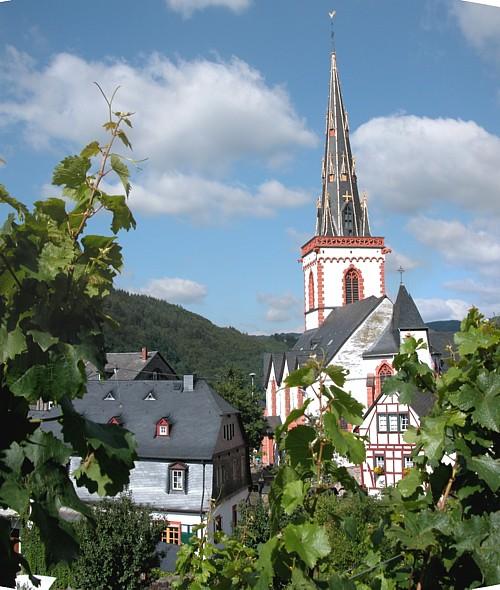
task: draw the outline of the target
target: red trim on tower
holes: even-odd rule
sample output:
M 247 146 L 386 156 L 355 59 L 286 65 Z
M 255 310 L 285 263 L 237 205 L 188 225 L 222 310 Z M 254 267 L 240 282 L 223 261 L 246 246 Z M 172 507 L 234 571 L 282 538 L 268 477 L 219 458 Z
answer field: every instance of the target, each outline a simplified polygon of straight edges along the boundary
M 380 265 L 380 291 L 382 297 L 386 294 L 385 279 L 385 261 L 383 261 Z
M 285 419 L 290 413 L 290 388 L 286 386 L 285 391 L 285 398 L 284 402 L 285 408 Z
M 277 415 L 277 410 L 276 405 L 277 407 L 276 400 L 276 383 L 274 379 L 273 379 L 271 383 L 271 413 L 272 417 Z
M 318 324 L 321 326 L 325 318 L 324 311 L 324 282 L 323 265 L 321 260 L 318 260 L 317 269 L 317 279 L 318 301 Z
M 315 236 L 304 245 L 301 249 L 301 255 L 304 256 L 313 250 L 323 247 L 336 247 L 338 248 L 347 247 L 384 248 L 384 237 L 358 236 Z
M 309 273 L 308 290 L 308 298 L 309 310 L 313 309 L 315 306 L 314 282 L 314 279 L 312 270 L 311 269 Z

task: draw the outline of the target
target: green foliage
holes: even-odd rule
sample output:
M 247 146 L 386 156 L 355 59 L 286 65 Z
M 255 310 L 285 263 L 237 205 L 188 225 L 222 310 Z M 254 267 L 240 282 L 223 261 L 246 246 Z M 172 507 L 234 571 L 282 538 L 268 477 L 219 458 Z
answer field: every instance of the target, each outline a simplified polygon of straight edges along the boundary
M 388 512 L 387 508 L 381 500 L 368 496 L 362 491 L 341 496 L 331 493 L 322 494 L 318 500 L 315 511 L 315 517 L 318 523 L 325 526 L 331 546 L 331 550 L 327 560 L 327 570 L 332 573 L 352 571 L 364 563 L 367 554 L 372 548 L 372 535 L 376 534 L 382 520 Z M 391 546 L 385 536 L 382 540 L 385 546 L 381 549 L 383 557 L 390 557 Z
M 148 586 L 150 574 L 154 568 L 158 566 L 158 556 L 155 549 L 159 539 L 161 530 L 166 524 L 152 520 L 149 511 L 135 504 L 129 496 L 125 495 L 115 500 L 100 502 L 93 510 L 95 525 L 83 522 L 78 529 L 81 542 L 81 554 L 75 566 L 75 585 L 82 590 L 139 590 Z
M 254 505 L 243 503 L 238 506 L 238 525 L 233 533 L 234 537 L 244 545 L 253 549 L 257 549 L 258 545 L 269 540 L 270 534 L 269 508 L 260 498 Z
M 145 346 L 152 350 L 159 350 L 172 365 L 178 374 L 194 373 L 209 380 L 213 384 L 229 365 L 242 372 L 247 377 L 250 372 L 256 373 L 256 384 L 261 376 L 262 356 L 263 352 L 280 352 L 289 350 L 297 339 L 289 335 L 255 336 L 244 334 L 233 328 L 218 327 L 204 317 L 186 310 L 180 306 L 147 296 L 132 294 L 119 290 L 112 292 L 106 301 L 105 308 L 108 314 L 119 321 L 118 325 L 105 327 L 106 350 L 116 352 L 127 352 L 140 349 Z
M 422 418 L 420 427 L 406 432 L 406 441 L 415 445 L 413 454 L 414 466 L 379 505 L 362 496 L 355 480 L 335 460 L 335 453 L 350 457 L 351 462 L 361 462 L 364 457 L 358 446 L 362 442 L 355 434 L 341 431 L 339 419 L 360 420 L 359 410 L 344 390 L 345 373 L 337 368 L 324 369 L 314 360 L 290 377 L 288 383 L 304 387 L 311 384 L 320 409 L 314 425 L 305 424 L 288 431 L 286 423 L 277 433 L 277 443 L 285 453 L 270 493 L 270 538 L 257 547 L 257 553 L 243 545 L 244 537 L 231 540 L 227 553 L 210 545 L 205 537 L 184 551 L 178 566 L 179 573 L 198 572 L 194 577 L 186 577 L 181 587 L 196 589 L 250 588 L 255 589 L 281 588 L 384 589 L 468 588 L 500 582 L 500 503 L 498 493 L 500 485 L 499 437 L 500 359 L 500 329 L 492 322 L 486 322 L 474 308 L 462 323 L 461 330 L 455 337 L 459 355 L 447 373 L 437 376 L 417 358 L 422 344 L 409 337 L 393 363 L 399 373 L 383 386 L 386 391 L 396 393 L 409 404 L 415 395 L 432 395 L 435 402 L 430 414 Z M 332 495 L 333 484 L 356 493 L 337 499 Z M 216 569 L 204 563 L 216 555 Z M 306 412 L 304 408 L 294 412 L 293 421 Z M 230 575 L 237 571 L 237 584 L 233 586 Z
M 46 560 L 44 547 L 39 530 L 36 526 L 31 524 L 30 526 L 25 526 L 22 531 L 22 551 L 27 560 L 30 565 L 32 571 L 38 575 L 45 575 L 52 576 L 56 578 L 53 588 L 55 590 L 65 590 L 69 587 L 75 587 L 76 580 L 73 574 L 72 566 L 65 563 L 60 563 L 48 565 Z
M 123 196 L 108 196 L 102 189 L 102 179 L 114 170 L 126 185 L 129 173 L 120 156 L 110 153 L 116 138 L 123 140 L 122 123 L 131 123 L 126 113 L 112 113 L 109 100 L 110 116 L 105 126 L 111 132 L 107 143 L 92 142 L 79 154 L 66 157 L 54 168 L 53 183 L 60 188 L 65 199 L 53 198 L 35 202 L 31 211 L 0 186 L 0 202 L 12 208 L 0 232 L 0 508 L 13 508 L 23 517 L 28 517 L 39 530 L 48 567 L 59 560 L 71 561 L 79 549 L 73 530 L 60 518 L 59 509 L 64 505 L 90 517 L 90 511 L 77 497 L 65 466 L 70 455 L 81 455 L 82 464 L 77 476 L 77 482 L 101 493 L 114 494 L 128 482 L 128 474 L 135 456 L 134 443 L 129 433 L 123 429 L 95 424 L 74 412 L 72 400 L 85 394 L 85 362 L 89 361 L 103 370 L 105 355 L 102 331 L 106 318 L 102 301 L 112 288 L 113 280 L 122 267 L 121 249 L 114 237 L 87 234 L 89 221 L 102 209 L 110 212 L 112 233 L 136 226 Z M 13 552 L 7 520 L 0 518 L 0 584 L 12 587 L 15 574 L 24 559 Z M 43 430 L 43 421 L 30 417 L 30 406 L 39 400 L 57 402 L 61 414 L 56 418 L 62 429 L 62 440 Z
M 263 418 L 263 411 L 258 392 L 252 390 L 252 386 L 249 377 L 240 370 L 232 367 L 228 367 L 221 373 L 218 376 L 215 386 L 216 391 L 227 401 L 239 410 L 243 426 L 249 443 L 250 449 L 259 450 L 262 438 L 262 433 L 265 426 L 265 422 Z

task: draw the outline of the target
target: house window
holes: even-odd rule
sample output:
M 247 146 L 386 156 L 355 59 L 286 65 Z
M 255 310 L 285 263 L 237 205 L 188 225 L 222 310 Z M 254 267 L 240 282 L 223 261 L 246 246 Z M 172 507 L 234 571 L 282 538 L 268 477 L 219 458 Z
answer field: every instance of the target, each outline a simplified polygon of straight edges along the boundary
M 171 469 L 171 489 L 174 491 L 184 491 L 184 470 Z
M 409 414 L 407 413 L 400 413 L 399 416 L 400 427 L 400 431 L 403 432 L 407 430 L 409 425 Z
M 170 523 L 161 533 L 161 542 L 169 544 L 181 545 L 181 523 Z
M 235 429 L 234 428 L 234 423 L 229 423 L 231 424 L 225 424 L 223 427 L 223 438 L 229 441 L 230 439 L 231 441 L 234 436 Z
M 157 422 L 156 427 L 156 436 L 163 437 L 168 437 L 170 434 L 170 425 L 167 419 L 166 418 L 162 418 Z
M 387 414 L 382 413 L 378 413 L 377 415 L 378 425 L 377 423 L 378 428 L 378 432 L 387 432 L 388 428 L 388 418 Z
M 235 505 L 232 505 L 232 524 L 233 530 L 235 529 L 238 523 L 238 508 L 237 504 L 233 504 Z
M 378 455 L 380 456 L 375 456 L 375 467 L 382 468 L 382 470 L 385 466 L 385 458 L 386 457 Z
M 398 415 L 396 414 L 390 414 L 388 415 L 389 423 L 389 432 L 398 432 L 399 430 L 399 426 Z
M 121 425 L 121 421 L 119 417 L 118 416 L 114 416 L 109 419 L 108 424 Z
M 160 378 L 160 373 L 159 369 L 154 369 L 152 373 L 152 380 L 159 380 Z
M 414 465 L 412 457 L 408 455 L 407 455 L 405 456 L 404 457 L 404 467 L 405 469 L 409 469 L 413 467 Z
M 222 530 L 222 517 L 219 515 L 217 515 L 214 519 L 214 532 L 221 532 Z
M 345 303 L 348 304 L 358 301 L 360 299 L 359 290 L 359 272 L 351 267 L 346 273 L 344 278 L 345 288 Z

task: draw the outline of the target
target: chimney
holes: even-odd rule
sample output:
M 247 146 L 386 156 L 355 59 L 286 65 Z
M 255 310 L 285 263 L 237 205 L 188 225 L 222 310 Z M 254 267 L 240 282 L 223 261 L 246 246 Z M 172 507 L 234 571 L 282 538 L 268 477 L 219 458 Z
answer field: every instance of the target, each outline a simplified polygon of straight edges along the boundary
M 195 379 L 195 375 L 193 374 L 189 374 L 191 375 L 183 375 L 183 391 L 187 392 L 191 392 L 194 391 Z
M 146 361 L 148 357 L 148 351 L 146 346 L 143 346 L 141 350 L 141 359 L 142 361 Z

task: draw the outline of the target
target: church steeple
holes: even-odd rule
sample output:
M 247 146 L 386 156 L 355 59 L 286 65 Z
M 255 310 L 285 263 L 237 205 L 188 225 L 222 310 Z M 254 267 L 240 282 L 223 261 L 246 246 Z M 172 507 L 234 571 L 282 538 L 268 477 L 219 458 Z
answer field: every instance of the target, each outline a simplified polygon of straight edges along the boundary
M 385 255 L 391 251 L 385 246 L 383 237 L 371 235 L 365 198 L 360 200 L 358 189 L 354 158 L 351 151 L 347 113 L 342 99 L 335 50 L 330 57 L 330 75 L 322 179 L 322 193 L 317 206 L 316 233 L 301 249 L 301 259 L 304 275 L 305 321 L 307 330 L 316 328 L 322 324 L 330 312 L 337 307 L 354 303 L 370 296 L 381 297 L 385 295 Z
M 350 147 L 348 118 L 343 102 L 336 60 L 336 54 L 332 51 L 330 62 L 330 74 L 325 137 L 325 148 L 322 166 L 322 193 L 318 203 L 316 229 L 316 236 L 370 236 L 370 232 L 366 199 L 360 200 L 357 183 L 355 164 Z

